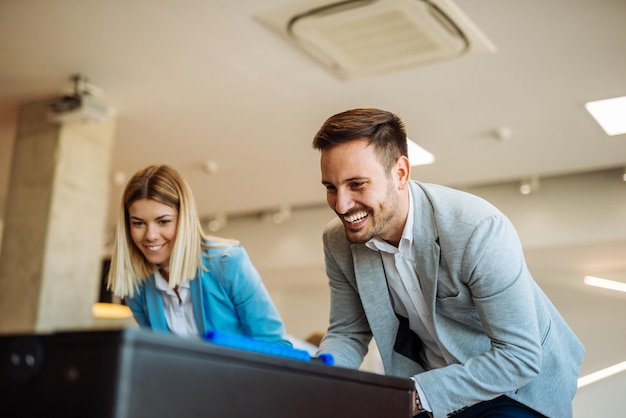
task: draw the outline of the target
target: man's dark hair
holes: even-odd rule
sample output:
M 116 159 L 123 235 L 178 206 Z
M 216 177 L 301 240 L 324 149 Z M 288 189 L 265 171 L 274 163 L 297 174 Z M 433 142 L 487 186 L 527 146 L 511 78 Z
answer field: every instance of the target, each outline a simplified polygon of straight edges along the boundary
M 312 147 L 321 151 L 341 144 L 356 140 L 365 140 L 374 147 L 379 160 L 386 171 L 390 171 L 400 155 L 408 157 L 408 150 L 406 133 L 404 125 L 400 118 L 391 112 L 372 108 L 361 108 L 346 111 L 334 115 L 327 119 L 315 136 L 313 142 Z

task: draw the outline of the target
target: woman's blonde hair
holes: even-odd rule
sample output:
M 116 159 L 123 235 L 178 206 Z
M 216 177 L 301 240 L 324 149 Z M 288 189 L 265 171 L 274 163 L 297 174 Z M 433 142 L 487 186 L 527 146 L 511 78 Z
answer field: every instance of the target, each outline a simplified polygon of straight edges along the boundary
M 148 276 L 156 271 L 158 267 L 147 260 L 141 251 L 134 243 L 130 233 L 129 208 L 136 200 L 149 199 L 176 209 L 178 213 L 177 235 L 170 259 L 168 287 L 173 288 L 194 278 L 203 267 L 202 260 L 202 249 L 208 247 L 206 243 L 209 239 L 213 241 L 236 242 L 215 237 L 206 236 L 203 231 L 193 195 L 189 186 L 176 170 L 166 165 L 152 165 L 138 171 L 128 182 L 123 193 L 107 284 L 108 289 L 120 297 L 133 297 L 139 283 L 145 281 Z

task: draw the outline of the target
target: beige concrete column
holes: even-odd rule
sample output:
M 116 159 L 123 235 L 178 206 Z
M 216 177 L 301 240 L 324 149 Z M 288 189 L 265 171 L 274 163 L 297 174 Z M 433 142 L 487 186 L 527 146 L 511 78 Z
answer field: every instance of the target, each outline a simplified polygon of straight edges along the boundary
M 59 125 L 47 121 L 45 109 L 49 99 L 23 105 L 20 109 L 5 211 L 3 239 L 0 256 L 0 332 L 39 332 L 63 329 L 88 329 L 93 322 L 91 308 L 98 295 L 110 182 L 110 162 L 114 138 L 115 118 L 102 122 L 76 122 Z

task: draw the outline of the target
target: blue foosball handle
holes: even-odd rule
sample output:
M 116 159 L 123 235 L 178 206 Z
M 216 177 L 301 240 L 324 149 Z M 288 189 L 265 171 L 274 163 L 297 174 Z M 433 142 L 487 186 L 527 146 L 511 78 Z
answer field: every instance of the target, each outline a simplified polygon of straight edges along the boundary
M 307 351 L 256 340 L 249 337 L 213 330 L 206 333 L 204 339 L 212 343 L 217 345 L 249 351 L 305 361 L 319 361 L 324 364 L 332 366 L 334 363 L 334 358 L 329 354 L 322 354 L 317 357 L 312 357 Z

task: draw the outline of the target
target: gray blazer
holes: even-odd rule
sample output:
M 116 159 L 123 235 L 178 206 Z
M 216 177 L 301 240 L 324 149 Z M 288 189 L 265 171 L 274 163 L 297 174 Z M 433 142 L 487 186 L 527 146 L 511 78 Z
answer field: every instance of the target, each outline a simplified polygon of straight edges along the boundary
M 318 352 L 333 354 L 336 366 L 354 368 L 360 366 L 372 336 L 376 342 L 387 374 L 403 377 L 414 376 L 423 390 L 435 418 L 452 416 L 469 406 L 504 394 L 549 417 L 570 417 L 584 348 L 528 271 L 519 239 L 510 221 L 490 203 L 476 196 L 441 186 L 410 181 L 414 210 L 414 238 L 417 255 L 416 268 L 423 294 L 439 340 L 455 363 L 441 369 L 425 370 L 415 352 L 400 354 L 403 344 L 395 344 L 400 337 L 407 334 L 393 310 L 380 254 L 361 244 L 352 244 L 347 240 L 339 218 L 328 224 L 323 236 L 326 265 L 331 295 L 330 326 Z M 413 333 L 414 342 L 419 346 L 422 341 Z

